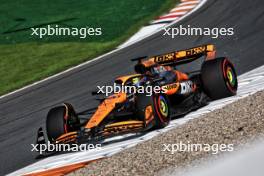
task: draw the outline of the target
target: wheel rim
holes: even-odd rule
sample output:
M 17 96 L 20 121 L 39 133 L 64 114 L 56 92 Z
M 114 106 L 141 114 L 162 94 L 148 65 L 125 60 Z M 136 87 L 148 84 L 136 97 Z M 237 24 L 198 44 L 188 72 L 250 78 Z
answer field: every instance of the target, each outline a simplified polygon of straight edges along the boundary
M 236 83 L 236 81 L 234 73 L 231 67 L 227 67 L 227 72 L 226 70 L 227 74 L 227 79 L 229 84 L 233 87 L 235 87 Z
M 159 96 L 159 100 L 158 101 L 160 113 L 165 117 L 168 117 L 168 112 L 169 114 L 168 110 L 168 106 L 166 100 L 163 96 Z
M 226 58 L 223 63 L 223 68 L 224 78 L 226 82 L 226 84 L 228 88 L 232 93 L 236 93 L 237 87 L 237 77 L 233 66 Z
M 227 66 L 226 64 L 225 74 L 227 85 L 229 89 L 233 92 L 236 91 L 237 87 L 237 80 L 236 75 L 233 68 L 228 64 Z

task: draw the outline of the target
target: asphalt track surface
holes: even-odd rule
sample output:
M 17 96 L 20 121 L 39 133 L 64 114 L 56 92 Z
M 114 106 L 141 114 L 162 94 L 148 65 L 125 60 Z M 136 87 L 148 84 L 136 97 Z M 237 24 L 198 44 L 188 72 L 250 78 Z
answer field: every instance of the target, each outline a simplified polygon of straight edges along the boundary
M 117 76 L 133 72 L 133 65 L 130 61 L 131 58 L 148 55 L 151 56 L 177 50 L 189 48 L 198 45 L 209 43 L 215 44 L 217 48 L 217 56 L 228 56 L 235 66 L 239 75 L 264 64 L 264 56 L 263 45 L 264 37 L 263 33 L 264 25 L 264 1 L 260 0 L 249 1 L 233 0 L 209 0 L 206 4 L 197 11 L 179 23 L 174 25 L 175 28 L 181 24 L 185 26 L 190 25 L 193 27 L 207 27 L 211 28 L 218 27 L 233 27 L 235 32 L 234 36 L 223 36 L 213 40 L 210 36 L 178 36 L 173 39 L 168 36 L 163 36 L 163 31 L 140 42 L 109 55 L 101 59 L 57 77 L 4 98 L 0 100 L 0 175 L 9 173 L 23 167 L 36 161 L 36 154 L 31 151 L 31 144 L 35 142 L 37 129 L 41 126 L 45 126 L 45 118 L 49 108 L 65 102 L 70 102 L 76 107 L 77 111 L 98 105 L 89 92 L 94 89 L 97 85 L 103 85 L 110 82 Z M 192 64 L 190 69 L 195 69 L 196 65 Z

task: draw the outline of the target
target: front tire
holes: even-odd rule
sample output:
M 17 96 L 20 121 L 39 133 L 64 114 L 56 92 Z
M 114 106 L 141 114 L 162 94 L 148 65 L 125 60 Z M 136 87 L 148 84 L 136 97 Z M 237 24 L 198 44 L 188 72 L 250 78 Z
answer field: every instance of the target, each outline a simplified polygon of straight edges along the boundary
M 151 96 L 146 96 L 145 94 L 141 94 L 137 96 L 137 107 L 136 105 L 137 111 L 137 116 L 139 116 L 140 120 L 143 120 L 146 127 L 146 119 L 147 119 L 146 115 L 151 113 L 152 114 L 154 118 L 153 123 L 154 121 L 154 126 L 159 129 L 159 128 L 163 128 L 169 124 L 171 118 L 170 117 L 170 108 L 168 99 L 165 95 L 161 94 L 159 94 Z
M 51 109 L 48 113 L 46 121 L 46 127 L 48 139 L 51 141 L 55 141 L 57 138 L 66 133 L 71 132 L 78 129 L 78 125 L 80 124 L 79 118 L 77 116 L 71 104 L 66 103 L 62 106 L 59 106 Z
M 236 95 L 238 85 L 236 72 L 234 67 L 232 63 L 226 58 L 221 57 L 223 58 L 217 58 L 212 60 L 206 61 L 203 63 L 201 71 L 201 77 L 204 91 L 210 98 L 214 100 L 231 96 Z
M 171 119 L 170 112 L 170 108 L 169 101 L 166 95 L 160 94 L 156 95 L 155 94 L 153 98 L 154 102 L 154 107 L 156 124 L 156 128 L 162 128 L 166 127 L 169 123 Z

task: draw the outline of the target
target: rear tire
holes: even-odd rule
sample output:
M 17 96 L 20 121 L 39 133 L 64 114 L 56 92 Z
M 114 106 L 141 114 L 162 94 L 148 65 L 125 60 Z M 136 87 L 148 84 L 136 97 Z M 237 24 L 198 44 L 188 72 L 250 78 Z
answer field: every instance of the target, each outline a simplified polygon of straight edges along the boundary
M 57 138 L 66 133 L 71 132 L 78 129 L 79 127 L 77 126 L 81 123 L 80 122 L 71 104 L 66 103 L 62 106 L 59 106 L 51 109 L 48 113 L 46 121 L 46 127 L 48 139 L 51 141 L 55 141 Z
M 237 77 L 234 66 L 233 65 L 227 58 L 217 58 L 212 60 L 206 61 L 203 63 L 201 71 L 201 77 L 204 91 L 210 98 L 214 100 L 231 96 L 235 95 L 237 91 L 238 82 L 237 81 Z

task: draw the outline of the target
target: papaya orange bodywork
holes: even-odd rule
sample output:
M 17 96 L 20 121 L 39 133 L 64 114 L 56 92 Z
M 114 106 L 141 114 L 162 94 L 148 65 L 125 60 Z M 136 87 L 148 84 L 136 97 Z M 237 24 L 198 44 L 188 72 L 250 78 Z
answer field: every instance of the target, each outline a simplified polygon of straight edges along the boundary
M 129 121 L 118 122 L 108 125 L 106 125 L 104 130 L 103 133 L 105 135 L 110 135 L 114 133 L 124 132 L 138 129 L 142 129 L 144 126 L 143 121 L 135 120 L 127 120 Z
M 57 143 L 65 143 L 75 141 L 77 137 L 77 132 L 75 131 L 73 132 L 69 132 L 62 135 L 58 138 L 56 140 Z
M 170 95 L 175 94 L 178 90 L 180 86 L 181 85 L 177 82 L 178 83 L 173 83 L 162 87 L 162 88 L 165 92 L 165 94 Z
M 157 64 L 163 65 L 169 63 L 175 62 L 179 62 L 188 61 L 186 60 L 192 61 L 196 59 L 198 57 L 194 57 L 200 54 L 206 55 L 206 59 L 211 59 L 215 57 L 215 46 L 211 44 L 207 44 L 209 45 L 205 45 L 188 49 L 189 50 L 185 50 L 177 51 L 165 54 L 152 57 L 144 61 L 140 61 L 142 62 L 140 64 L 147 68 L 151 67 Z
M 86 125 L 85 128 L 90 128 L 98 126 L 103 119 L 115 108 L 116 103 L 123 103 L 126 99 L 126 94 L 122 92 L 121 93 L 115 94 L 110 96 L 101 103 L 98 107 L 96 111 L 93 115 L 89 121 Z
M 147 124 L 153 120 L 154 118 L 153 110 L 151 105 L 150 105 L 146 107 L 145 112 L 145 116 L 146 124 Z

